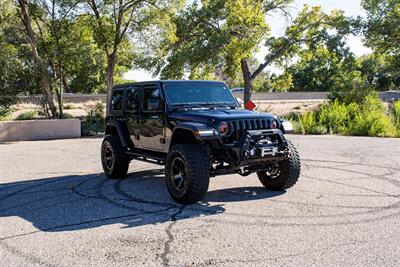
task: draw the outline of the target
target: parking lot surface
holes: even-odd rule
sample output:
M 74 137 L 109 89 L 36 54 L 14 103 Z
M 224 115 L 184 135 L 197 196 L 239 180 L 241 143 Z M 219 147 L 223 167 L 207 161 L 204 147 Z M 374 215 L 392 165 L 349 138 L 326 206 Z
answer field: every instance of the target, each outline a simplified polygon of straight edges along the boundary
M 79 139 L 10 143 L 0 144 L 0 266 L 135 266 L 140 265 L 215 266 L 298 266 L 305 265 L 328 266 L 400 266 L 400 139 L 323 136 L 289 136 L 291 140 L 297 145 L 302 159 L 302 174 L 297 184 L 287 191 L 273 192 L 263 188 L 255 175 L 244 177 L 237 175 L 220 176 L 212 179 L 208 194 L 202 203 L 185 206 L 179 205 L 171 200 L 165 187 L 163 170 L 160 166 L 132 161 L 128 178 L 121 180 L 108 180 L 102 173 L 99 154 L 101 139 Z

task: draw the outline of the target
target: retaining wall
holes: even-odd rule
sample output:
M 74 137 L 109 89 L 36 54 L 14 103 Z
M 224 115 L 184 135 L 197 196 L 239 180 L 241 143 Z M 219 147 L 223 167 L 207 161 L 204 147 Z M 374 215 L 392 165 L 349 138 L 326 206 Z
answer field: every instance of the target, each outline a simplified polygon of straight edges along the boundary
M 8 121 L 0 122 L 0 142 L 18 141 L 39 140 L 57 139 L 70 138 L 76 138 L 81 136 L 81 123 L 79 119 L 64 119 L 60 120 L 37 120 L 15 121 Z

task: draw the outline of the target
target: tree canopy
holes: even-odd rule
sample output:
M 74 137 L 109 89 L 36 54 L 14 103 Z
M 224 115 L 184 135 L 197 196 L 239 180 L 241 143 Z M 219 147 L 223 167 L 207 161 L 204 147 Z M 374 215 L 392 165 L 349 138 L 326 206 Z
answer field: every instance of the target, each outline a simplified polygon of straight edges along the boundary
M 277 12 L 287 13 L 287 6 L 292 1 L 252 1 L 240 0 L 236 1 L 218 0 L 210 1 L 194 2 L 176 16 L 174 20 L 176 27 L 174 38 L 165 39 L 170 44 L 162 46 L 165 50 L 161 57 L 154 60 L 150 69 L 166 78 L 182 78 L 187 73 L 191 76 L 200 74 L 204 76 L 208 73 L 213 72 L 220 63 L 224 61 L 223 72 L 230 77 L 234 77 L 240 69 L 245 89 L 245 102 L 250 99 L 254 80 L 264 71 L 266 67 L 274 64 L 279 66 L 295 57 L 299 52 L 304 50 L 305 45 L 309 50 L 322 45 L 333 46 L 337 49 L 342 45 L 344 37 L 353 31 L 351 19 L 345 17 L 342 11 L 335 10 L 328 14 L 324 13 L 320 7 L 313 7 L 305 6 L 287 28 L 283 36 L 271 36 L 267 16 L 272 15 Z M 267 52 L 265 58 L 254 70 L 249 67 L 250 62 L 254 62 L 256 54 L 262 46 Z

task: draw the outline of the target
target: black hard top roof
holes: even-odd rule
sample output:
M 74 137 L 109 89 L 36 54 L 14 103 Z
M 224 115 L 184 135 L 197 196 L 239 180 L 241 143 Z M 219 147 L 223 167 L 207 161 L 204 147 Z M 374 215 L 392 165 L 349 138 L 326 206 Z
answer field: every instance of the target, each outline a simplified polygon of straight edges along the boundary
M 141 85 L 139 86 L 148 85 L 153 85 L 158 83 L 167 84 L 180 84 L 199 83 L 209 83 L 224 84 L 225 86 L 225 83 L 221 81 L 217 81 L 199 80 L 155 80 L 151 81 L 147 81 L 128 83 L 122 84 L 118 84 L 114 85 L 114 88 L 119 88 L 129 86 Z

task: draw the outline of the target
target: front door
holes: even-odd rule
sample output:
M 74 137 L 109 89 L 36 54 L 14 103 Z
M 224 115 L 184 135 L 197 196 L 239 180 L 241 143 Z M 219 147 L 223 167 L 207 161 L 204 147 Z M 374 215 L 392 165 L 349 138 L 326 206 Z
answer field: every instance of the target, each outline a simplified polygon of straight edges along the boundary
M 165 143 L 164 128 L 165 118 L 164 107 L 160 89 L 157 84 L 153 86 L 144 86 L 143 89 L 142 106 L 142 110 L 139 116 L 139 138 L 141 147 L 152 150 L 159 151 L 163 151 L 165 147 Z M 154 103 L 159 103 L 158 108 L 155 108 Z

